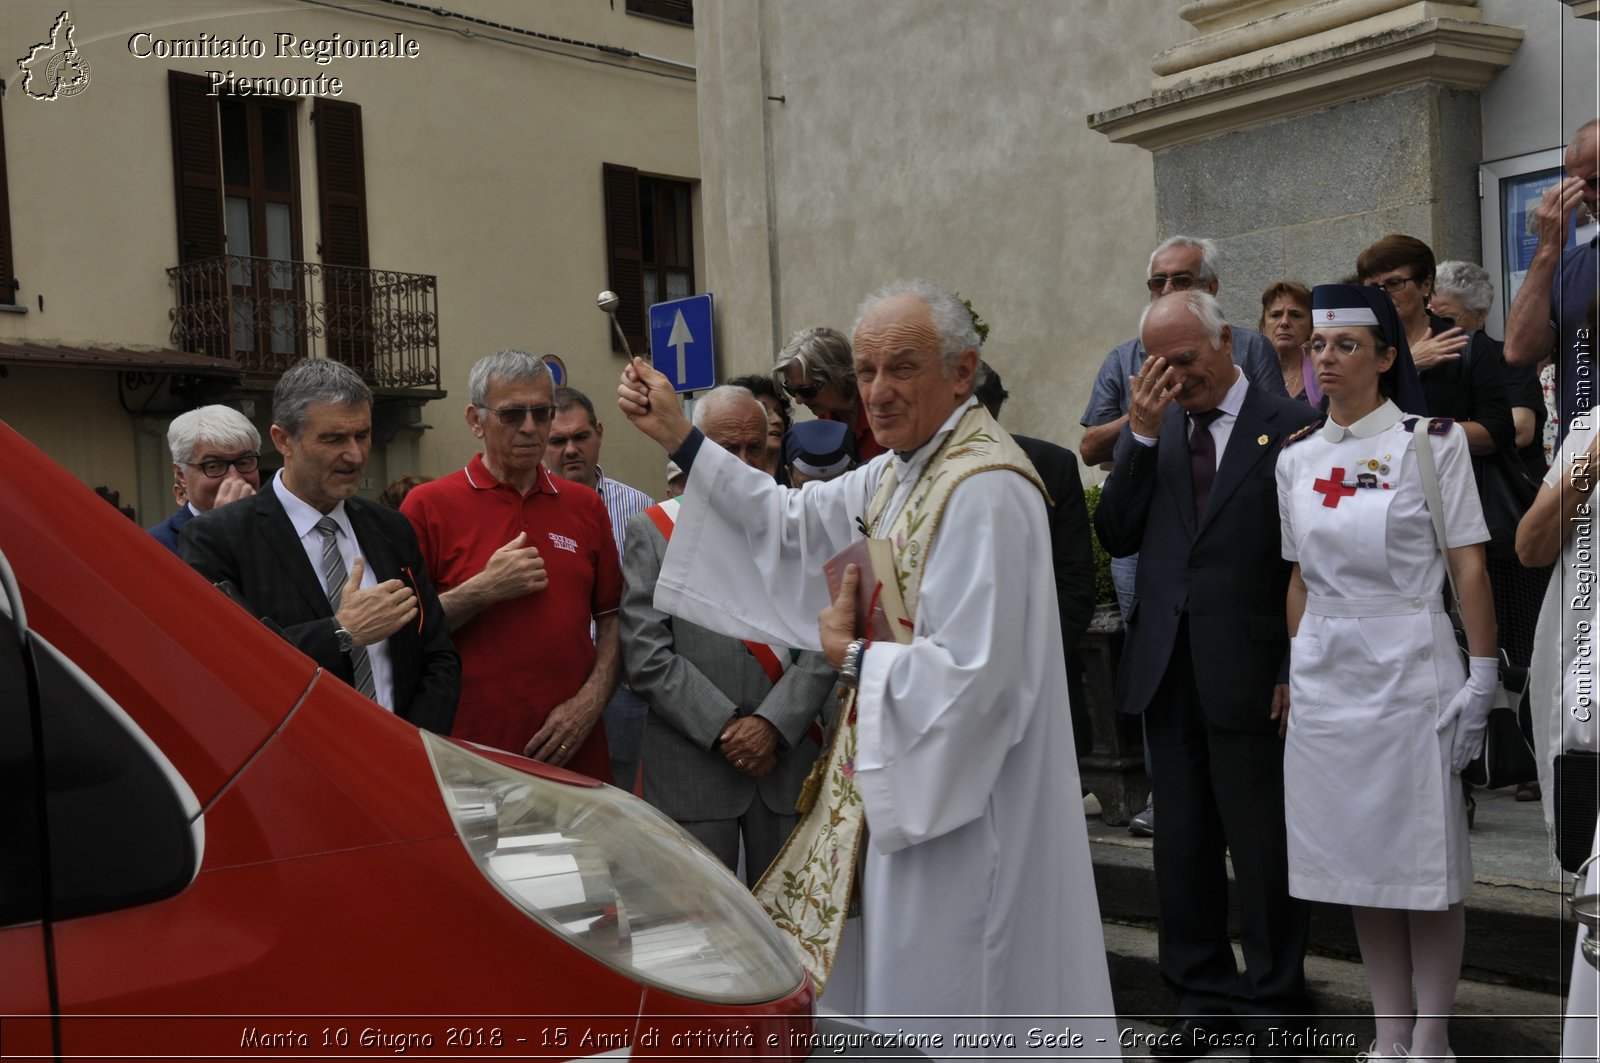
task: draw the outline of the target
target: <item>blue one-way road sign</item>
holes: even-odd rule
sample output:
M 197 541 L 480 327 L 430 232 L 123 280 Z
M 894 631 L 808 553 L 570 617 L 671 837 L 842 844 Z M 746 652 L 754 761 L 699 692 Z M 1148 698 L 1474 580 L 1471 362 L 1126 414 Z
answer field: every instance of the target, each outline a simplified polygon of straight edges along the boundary
M 676 391 L 682 393 L 709 389 L 715 385 L 712 294 L 706 293 L 652 305 L 649 309 L 649 319 L 652 362 L 673 384 Z

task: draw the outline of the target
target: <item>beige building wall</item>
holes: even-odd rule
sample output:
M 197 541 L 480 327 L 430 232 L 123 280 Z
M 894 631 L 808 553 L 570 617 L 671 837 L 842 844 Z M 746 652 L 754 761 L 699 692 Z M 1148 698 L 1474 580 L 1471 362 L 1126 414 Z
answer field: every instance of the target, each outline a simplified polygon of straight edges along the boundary
M 692 30 L 632 14 L 609 0 L 450 0 L 449 10 L 522 30 L 625 48 L 644 55 L 630 59 L 427 12 L 344 0 L 321 4 L 194 0 L 134 4 L 89 0 L 71 6 L 76 45 L 90 70 L 90 84 L 78 95 L 47 102 L 28 98 L 10 73 L 3 105 L 19 313 L 0 313 L 0 342 L 153 349 L 169 346 L 171 292 L 165 272 L 178 258 L 167 71 L 233 70 L 252 77 L 337 75 L 345 86 L 338 99 L 362 106 L 371 267 L 437 275 L 444 398 L 422 408 L 426 431 L 404 430 L 371 464 L 375 488 L 402 472 L 447 473 L 477 448 L 463 420 L 467 369 L 478 356 L 509 345 L 563 356 L 574 384 L 589 391 L 616 422 L 603 457 L 608 473 L 658 495 L 661 461 L 635 432 L 624 431 L 610 396 L 621 367 L 594 295 L 608 286 L 601 174 L 604 161 L 691 180 L 699 178 Z M 141 522 L 153 523 L 170 508 L 163 417 L 137 416 L 152 389 L 132 393 L 133 414 L 122 412 L 115 372 L 43 369 L 13 364 L 0 383 L 0 415 L 81 477 L 139 500 Z M 416 59 L 337 58 L 326 65 L 270 55 L 279 31 L 310 39 L 414 37 L 421 52 Z M 266 41 L 268 58 L 136 58 L 128 39 L 143 30 L 157 38 L 248 37 Z M 317 262 L 318 201 L 310 99 L 296 111 L 302 259 Z M 48 36 L 61 4 L 14 0 L 0 7 L 0 53 L 11 61 Z M 265 428 L 268 400 L 262 394 L 256 419 Z
M 1016 0 L 1000 5 L 957 0 L 813 0 L 701 0 L 696 4 L 707 287 L 716 294 L 725 371 L 764 370 L 789 330 L 822 323 L 848 330 L 861 296 L 899 277 L 924 276 L 961 293 L 993 327 L 985 352 L 1013 393 L 1003 418 L 1011 428 L 1076 447 L 1089 388 L 1106 352 L 1132 335 L 1147 298 L 1141 283 L 1156 231 L 1151 155 L 1089 131 L 1086 115 L 1149 91 L 1151 57 L 1188 29 L 1177 17 L 1181 0 Z

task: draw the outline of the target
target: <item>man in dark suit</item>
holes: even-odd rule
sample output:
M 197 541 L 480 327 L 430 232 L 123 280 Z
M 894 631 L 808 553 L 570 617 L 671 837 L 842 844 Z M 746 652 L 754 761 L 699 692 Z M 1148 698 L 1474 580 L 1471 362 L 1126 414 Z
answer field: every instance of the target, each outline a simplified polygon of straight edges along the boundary
M 183 559 L 208 579 L 224 587 L 320 665 L 414 725 L 440 733 L 449 733 L 459 691 L 460 666 L 409 522 L 398 513 L 354 496 L 371 447 L 371 391 L 350 367 L 330 360 L 306 359 L 282 376 L 274 393 L 272 439 L 285 464 L 281 473 L 255 494 L 195 518 L 185 526 L 180 542 Z
M 1013 438 L 1027 455 L 1044 483 L 1053 504 L 1048 513 L 1061 630 L 1076 753 L 1080 759 L 1092 752 L 1093 738 L 1089 709 L 1082 683 L 1083 668 L 1076 655 L 1077 646 L 1088 626 L 1094 607 L 1094 564 L 1088 514 L 1077 460 L 1070 450 L 1045 440 L 1013 434 Z M 974 394 L 996 420 L 1009 394 L 999 375 L 987 362 L 980 361 Z
M 677 501 L 657 505 L 630 520 L 623 557 L 624 588 L 620 618 L 625 673 L 631 687 L 649 704 L 642 756 L 644 798 L 679 823 L 733 870 L 744 840 L 746 881 L 754 886 L 798 824 L 797 796 L 819 752 L 820 714 L 828 707 L 837 675 L 819 651 L 797 652 L 716 633 L 656 609 L 652 597 L 677 514 Z M 765 409 L 745 388 L 724 386 L 711 391 L 697 402 L 693 419 L 707 439 L 763 470 L 769 430 Z
M 1211 295 L 1193 290 L 1164 296 L 1148 307 L 1140 330 L 1149 356 L 1131 382 L 1130 418 L 1093 521 L 1102 543 L 1113 556 L 1139 552 L 1141 558 L 1117 686 L 1120 710 L 1144 716 L 1163 825 L 1155 843 L 1161 976 L 1178 997 L 1177 1038 L 1156 1052 L 1168 1058 L 1194 1058 L 1208 1051 L 1207 1034 L 1263 1031 L 1304 1010 L 1305 907 L 1287 895 L 1281 732 L 1287 720 L 1287 636 L 1285 606 L 1289 567 L 1281 555 L 1274 464 L 1283 438 L 1314 418 L 1311 406 L 1267 394 L 1243 376 L 1231 358 L 1232 335 Z M 1246 970 L 1238 973 L 1228 937 L 1227 854 L 1231 852 Z M 1278 1056 L 1284 1050 L 1263 1034 L 1251 1039 L 1252 1056 Z

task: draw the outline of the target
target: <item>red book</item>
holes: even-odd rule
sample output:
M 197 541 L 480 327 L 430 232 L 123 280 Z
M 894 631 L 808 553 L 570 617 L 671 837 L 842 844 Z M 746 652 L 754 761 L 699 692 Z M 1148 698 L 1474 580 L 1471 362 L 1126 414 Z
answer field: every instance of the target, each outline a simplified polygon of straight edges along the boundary
M 857 595 L 856 633 L 873 641 L 891 641 L 908 644 L 912 641 L 913 623 L 907 614 L 895 572 L 893 546 L 889 540 L 880 538 L 863 538 L 852 543 L 823 564 L 831 599 L 837 597 L 846 565 L 855 563 L 860 573 Z

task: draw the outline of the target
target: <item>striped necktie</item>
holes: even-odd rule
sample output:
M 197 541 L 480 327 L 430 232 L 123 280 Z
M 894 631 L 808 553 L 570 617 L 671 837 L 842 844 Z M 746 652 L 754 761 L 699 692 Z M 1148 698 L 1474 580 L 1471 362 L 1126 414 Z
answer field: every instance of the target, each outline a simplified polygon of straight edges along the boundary
M 339 526 L 332 518 L 325 516 L 318 521 L 315 527 L 323 536 L 321 559 L 330 604 L 335 614 L 339 609 L 348 575 L 337 541 Z M 366 697 L 375 700 L 375 689 L 368 652 L 364 646 L 353 646 L 349 654 L 355 686 Z

